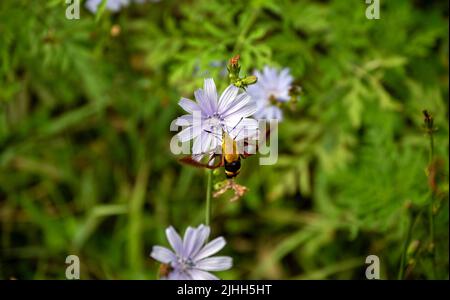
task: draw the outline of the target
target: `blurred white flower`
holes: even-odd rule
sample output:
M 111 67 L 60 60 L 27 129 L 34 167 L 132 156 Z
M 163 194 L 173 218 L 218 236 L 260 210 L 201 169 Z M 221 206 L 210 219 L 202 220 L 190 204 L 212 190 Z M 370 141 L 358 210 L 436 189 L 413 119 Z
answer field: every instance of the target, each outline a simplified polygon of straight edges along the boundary
M 178 103 L 188 114 L 179 117 L 176 121 L 177 126 L 188 126 L 176 135 L 181 142 L 185 142 L 194 139 L 192 150 L 192 154 L 197 154 L 206 153 L 219 148 L 222 144 L 222 133 L 226 131 L 236 142 L 256 135 L 258 127 L 257 121 L 249 117 L 256 112 L 256 106 L 249 96 L 246 92 L 239 93 L 239 88 L 233 85 L 228 86 L 219 98 L 216 89 L 214 80 L 209 78 L 204 80 L 204 88 L 196 90 L 194 94 L 196 102 L 183 97 Z
M 276 119 L 281 121 L 283 117 L 282 111 L 276 104 L 276 102 L 286 102 L 290 100 L 289 91 L 292 85 L 293 79 L 288 68 L 283 69 L 279 73 L 276 69 L 265 66 L 262 73 L 257 70 L 254 74 L 258 79 L 257 83 L 252 85 L 247 88 L 247 91 L 254 101 L 256 102 L 257 110 L 254 116 L 257 120 L 264 119 Z
M 232 257 L 223 256 L 210 257 L 218 252 L 225 246 L 226 242 L 223 237 L 219 237 L 207 243 L 206 242 L 210 234 L 210 230 L 209 226 L 200 225 L 198 228 L 187 227 L 183 240 L 171 225 L 166 230 L 166 235 L 169 242 L 174 251 L 172 251 L 167 248 L 159 246 L 154 246 L 150 255 L 153 258 L 164 264 L 169 266 L 168 274 L 163 275 L 161 279 L 178 280 L 214 280 L 219 279 L 208 271 L 221 271 L 230 269 L 232 266 Z

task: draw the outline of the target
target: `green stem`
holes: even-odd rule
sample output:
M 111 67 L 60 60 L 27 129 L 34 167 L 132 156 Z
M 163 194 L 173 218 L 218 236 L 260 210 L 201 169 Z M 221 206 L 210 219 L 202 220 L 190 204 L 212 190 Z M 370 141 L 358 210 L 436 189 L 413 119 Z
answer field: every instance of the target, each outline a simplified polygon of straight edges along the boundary
M 433 207 L 433 196 L 431 196 L 431 202 L 429 206 L 429 223 L 430 229 L 429 227 L 430 233 L 430 240 L 431 238 L 430 244 L 430 248 L 432 260 L 432 270 L 433 278 L 431 279 L 436 279 L 436 261 L 435 240 L 435 223 Z
M 428 140 L 430 140 L 429 149 L 429 163 L 431 164 L 433 162 L 434 152 L 434 139 L 433 132 L 430 132 L 429 135 L 430 139 Z
M 430 242 L 430 248 L 432 260 L 432 269 L 433 279 L 436 279 L 436 262 L 435 239 L 435 234 L 434 199 L 434 192 L 435 191 L 431 190 L 431 194 L 429 208 L 429 220 Z M 434 152 L 434 141 L 433 132 L 431 131 L 427 134 L 429 134 L 429 168 L 433 168 Z M 430 174 L 427 175 L 430 176 Z
M 141 167 L 138 173 L 130 201 L 129 212 L 128 245 L 128 254 L 129 264 L 135 275 L 136 276 L 142 274 L 143 259 L 141 254 L 144 246 L 142 240 L 144 224 L 143 223 L 144 206 L 147 194 L 147 190 L 149 174 L 149 167 L 148 163 L 144 162 Z
M 210 225 L 211 217 L 211 202 L 212 182 L 212 171 L 214 170 L 208 169 L 207 172 L 207 185 L 206 198 L 205 217 L 205 225 L 208 226 Z
M 412 234 L 413 227 L 414 223 L 414 219 L 409 211 L 408 217 L 408 221 L 409 221 L 407 233 L 404 242 L 402 254 L 401 259 L 400 270 L 399 268 L 398 279 L 402 280 L 404 276 L 405 267 L 406 263 L 407 250 L 409 245 Z

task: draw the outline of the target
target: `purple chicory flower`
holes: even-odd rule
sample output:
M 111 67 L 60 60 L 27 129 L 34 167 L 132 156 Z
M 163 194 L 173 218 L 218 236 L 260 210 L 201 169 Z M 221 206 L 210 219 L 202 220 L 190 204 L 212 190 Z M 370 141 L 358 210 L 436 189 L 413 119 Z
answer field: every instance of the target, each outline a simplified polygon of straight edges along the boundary
M 107 0 L 106 6 L 106 10 L 107 9 L 113 12 L 118 12 L 122 7 L 127 5 L 129 4 L 129 0 Z M 99 6 L 102 2 L 102 0 L 87 0 L 87 1 L 85 5 L 87 9 L 93 13 L 96 13 Z
M 112 12 L 117 12 L 121 10 L 124 7 L 128 6 L 131 2 L 132 0 L 105 0 L 107 1 L 106 5 L 106 9 Z M 102 2 L 102 0 L 87 0 L 85 5 L 88 10 L 93 13 L 96 13 L 99 6 Z M 136 3 L 141 4 L 147 1 L 155 2 L 159 2 L 159 0 L 134 0 L 132 1 Z
M 276 104 L 276 102 L 286 102 L 290 100 L 289 92 L 292 86 L 293 79 L 288 68 L 283 69 L 279 73 L 276 69 L 265 66 L 262 72 L 257 71 L 254 73 L 258 79 L 257 83 L 248 87 L 247 92 L 257 104 L 257 110 L 254 116 L 257 120 L 264 119 L 276 119 L 281 121 L 283 117 L 282 111 Z
M 179 280 L 215 280 L 219 279 L 208 271 L 221 271 L 230 269 L 232 266 L 232 258 L 225 256 L 210 257 L 222 249 L 226 243 L 224 237 L 219 237 L 207 243 L 206 243 L 210 233 L 210 226 L 201 225 L 196 228 L 188 227 L 182 239 L 172 226 L 166 228 L 166 236 L 173 250 L 172 251 L 165 247 L 159 246 L 153 246 L 150 256 L 156 260 L 164 264 L 169 266 L 169 271 L 160 279 Z
M 193 154 L 209 153 L 218 149 L 222 144 L 222 134 L 225 130 L 236 142 L 256 135 L 258 130 L 258 124 L 256 120 L 250 117 L 256 112 L 256 106 L 247 93 L 243 92 L 239 93 L 239 88 L 233 85 L 229 85 L 219 98 L 213 78 L 204 79 L 204 88 L 196 90 L 194 94 L 196 102 L 183 97 L 178 103 L 188 114 L 182 116 L 177 119 L 175 124 L 179 126 L 187 126 L 177 134 L 177 138 L 183 143 L 194 139 L 192 150 Z

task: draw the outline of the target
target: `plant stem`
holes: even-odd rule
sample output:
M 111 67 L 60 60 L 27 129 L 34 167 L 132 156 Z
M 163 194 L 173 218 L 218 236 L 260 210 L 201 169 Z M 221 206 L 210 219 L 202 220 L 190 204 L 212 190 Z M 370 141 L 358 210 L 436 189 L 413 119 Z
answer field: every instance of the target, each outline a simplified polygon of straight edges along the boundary
M 431 279 L 436 279 L 436 261 L 435 240 L 435 224 L 433 206 L 434 201 L 433 198 L 433 194 L 431 197 L 431 202 L 429 206 L 429 223 L 430 229 L 429 227 L 430 233 L 430 240 L 431 238 L 430 244 L 430 248 L 432 259 L 432 270 L 433 278 Z
M 434 202 L 434 192 L 432 189 L 431 192 L 429 208 L 429 220 L 430 242 L 430 248 L 432 260 L 432 269 L 433 279 L 436 279 L 436 262 L 435 239 L 435 233 Z M 434 141 L 433 132 L 431 129 L 428 133 L 429 137 L 429 172 L 428 176 L 431 176 L 430 171 L 431 168 L 434 168 L 433 164 L 434 158 Z
M 206 197 L 205 216 L 205 225 L 208 226 L 210 225 L 211 215 L 211 202 L 212 182 L 212 171 L 214 170 L 208 169 L 207 172 L 207 184 Z
M 405 267 L 406 263 L 407 250 L 411 239 L 413 226 L 415 221 L 410 212 L 409 211 L 408 217 L 409 225 L 408 223 L 408 228 L 404 243 L 403 248 L 401 259 L 400 270 L 399 268 L 398 279 L 402 280 L 404 276 Z
M 146 199 L 149 174 L 149 163 L 144 162 L 137 175 L 131 198 L 129 210 L 128 245 L 128 258 L 130 267 L 136 276 L 142 274 L 143 259 L 141 254 L 143 250 L 143 244 L 142 240 L 143 230 L 143 213 L 145 201 Z
M 429 143 L 430 141 L 429 148 L 429 163 L 431 164 L 433 162 L 434 152 L 434 139 L 433 132 L 429 132 Z

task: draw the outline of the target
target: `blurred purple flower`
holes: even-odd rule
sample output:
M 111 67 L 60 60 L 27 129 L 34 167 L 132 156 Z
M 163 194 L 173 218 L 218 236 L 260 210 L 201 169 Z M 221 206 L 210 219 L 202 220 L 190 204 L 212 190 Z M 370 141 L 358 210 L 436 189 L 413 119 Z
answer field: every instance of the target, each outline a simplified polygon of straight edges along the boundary
M 147 1 L 152 2 L 159 2 L 159 0 L 107 0 L 106 7 L 106 9 L 112 12 L 117 12 L 121 10 L 124 7 L 128 6 L 132 1 L 136 3 L 141 4 Z M 87 9 L 93 13 L 96 13 L 99 6 L 102 2 L 102 0 L 87 0 L 87 1 L 85 5 Z
M 219 279 L 208 271 L 221 271 L 230 269 L 232 266 L 232 257 L 223 256 L 209 257 L 222 249 L 226 243 L 224 237 L 219 237 L 207 243 L 206 242 L 210 234 L 210 230 L 209 226 L 200 225 L 196 228 L 188 227 L 182 239 L 172 226 L 166 228 L 166 235 L 169 242 L 174 251 L 168 249 L 160 246 L 153 246 L 150 256 L 162 263 L 170 266 L 170 271 L 166 276 L 160 279 L 179 280 L 215 280 Z
M 122 7 L 127 5 L 129 4 L 129 0 L 107 0 L 106 7 L 106 9 L 111 10 L 109 11 L 115 12 L 119 11 Z M 102 0 L 87 0 L 87 1 L 85 5 L 87 9 L 93 13 L 96 13 L 99 6 L 102 2 Z
M 216 149 L 222 145 L 222 131 L 227 132 L 231 137 L 237 141 L 253 136 L 257 133 L 258 126 L 257 121 L 249 117 L 256 112 L 256 105 L 245 91 L 239 94 L 239 88 L 233 85 L 228 86 L 219 98 L 217 93 L 215 84 L 213 79 L 209 78 L 204 80 L 204 89 L 199 89 L 194 92 L 196 102 L 186 98 L 182 98 L 178 103 L 188 114 L 182 116 L 177 119 L 175 124 L 179 126 L 188 126 L 176 135 L 181 142 L 185 142 L 194 139 L 192 154 L 198 154 L 205 153 Z
M 254 116 L 257 119 L 277 119 L 281 121 L 283 117 L 281 109 L 276 106 L 276 102 L 286 102 L 290 100 L 289 91 L 292 85 L 293 77 L 290 75 L 288 67 L 278 72 L 276 69 L 265 66 L 262 73 L 257 70 L 254 75 L 258 78 L 257 83 L 248 87 L 247 91 L 254 101 L 256 102 L 257 110 Z

